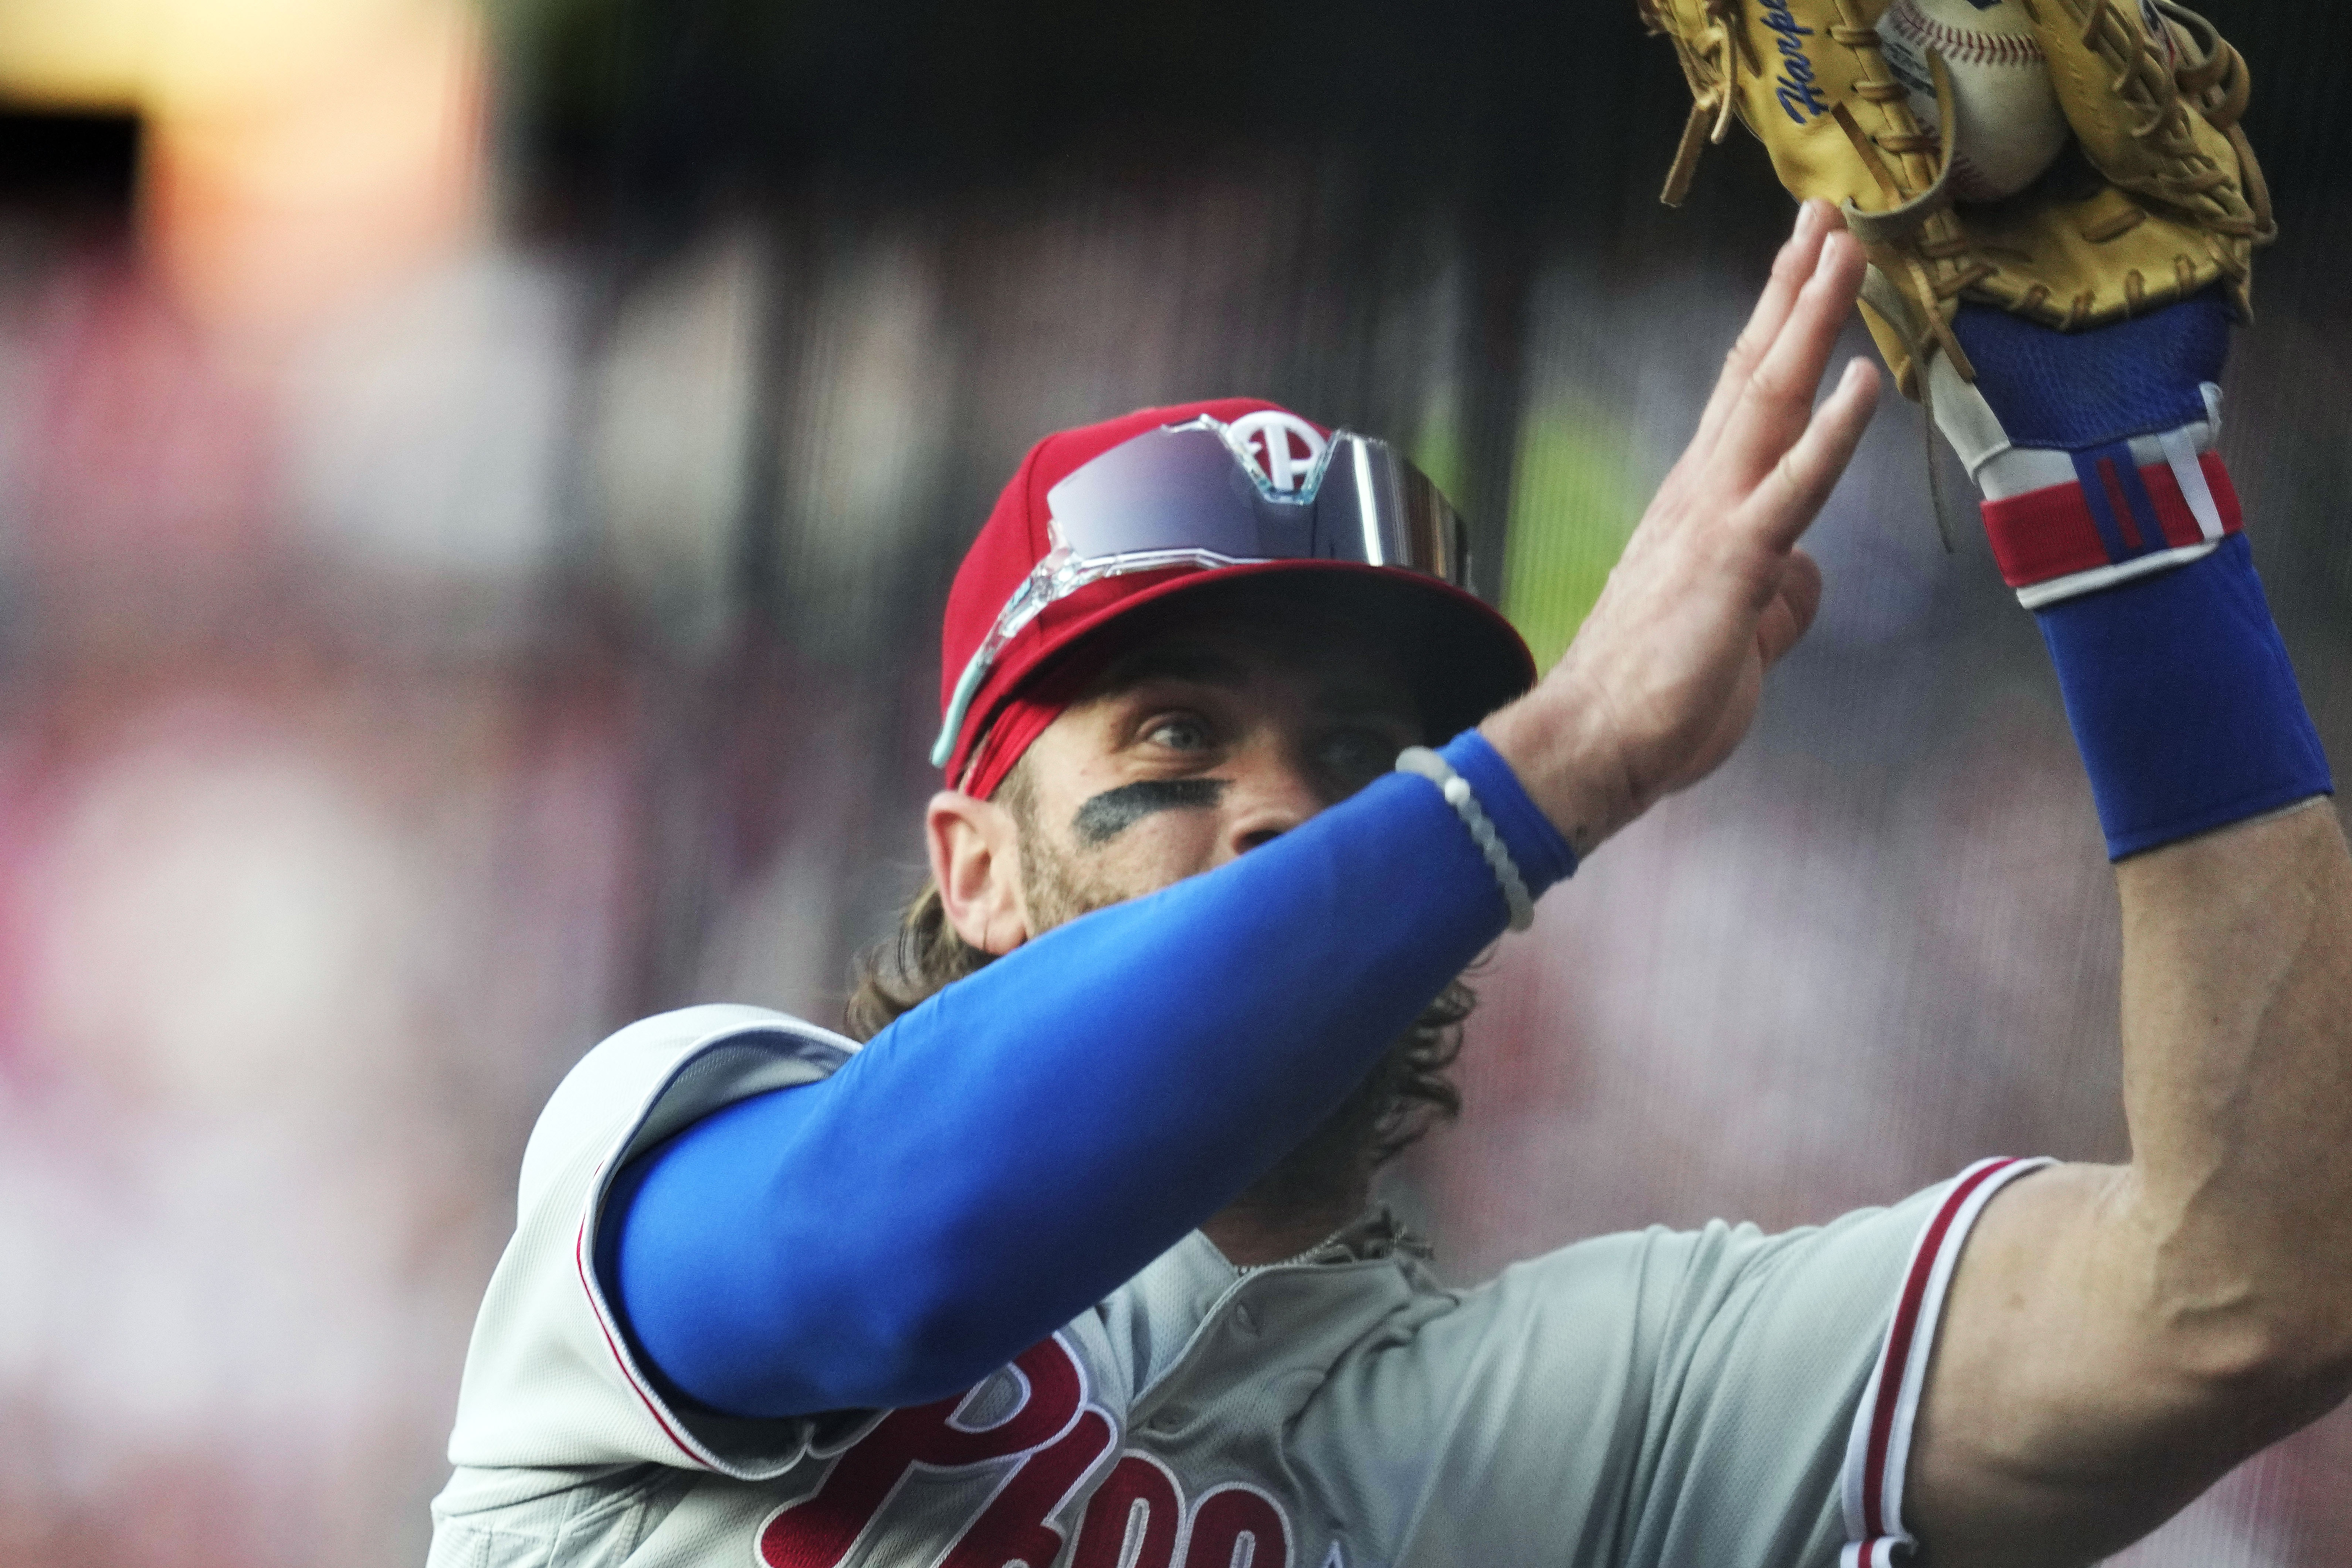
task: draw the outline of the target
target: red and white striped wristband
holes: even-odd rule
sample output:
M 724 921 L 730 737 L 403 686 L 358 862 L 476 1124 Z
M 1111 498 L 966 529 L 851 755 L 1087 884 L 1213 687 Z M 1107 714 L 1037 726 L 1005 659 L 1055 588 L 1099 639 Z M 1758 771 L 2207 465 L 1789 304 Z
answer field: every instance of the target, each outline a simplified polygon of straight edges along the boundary
M 1983 502 L 1986 530 L 2003 578 L 2029 609 L 2197 560 L 2242 527 L 2242 507 L 2220 455 L 2197 451 L 2185 432 L 2174 431 L 2148 439 L 2158 448 L 2158 461 L 2141 463 L 2140 442 L 2121 442 L 2083 453 L 2035 453 L 2034 457 L 2070 463 L 2076 472 L 2061 482 Z
M 2018 446 L 1976 385 L 1961 379 L 1944 355 L 1930 362 L 1936 423 L 1986 498 L 1981 511 L 2002 577 L 2030 609 L 2199 560 L 2243 526 L 2239 499 L 2215 447 L 2221 429 L 2221 387 L 2210 382 L 2200 386 L 2207 417 L 2175 427 L 2073 450 Z

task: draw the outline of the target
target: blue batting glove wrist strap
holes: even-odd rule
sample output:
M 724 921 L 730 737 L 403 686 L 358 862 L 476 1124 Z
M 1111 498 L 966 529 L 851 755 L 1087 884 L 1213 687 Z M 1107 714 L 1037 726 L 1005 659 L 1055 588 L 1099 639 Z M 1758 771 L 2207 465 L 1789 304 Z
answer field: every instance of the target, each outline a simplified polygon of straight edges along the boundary
M 2060 601 L 2036 612 L 2089 777 L 2111 858 L 2119 858 L 2333 792 L 2332 777 L 2242 535 L 2232 535 L 2201 561 L 2101 592 Z
M 2230 341 L 2232 308 L 2216 289 L 2140 317 L 2079 332 L 2056 332 L 1989 306 L 1964 305 L 1952 327 L 1975 374 L 1964 381 L 1947 358 L 1933 362 L 1936 420 L 1984 496 L 1984 522 L 2004 580 L 2033 609 L 2189 563 L 2242 527 L 2236 500 L 2220 458 L 2221 376 Z
M 2011 444 L 2023 447 L 2077 452 L 2194 424 L 2210 416 L 2201 387 L 2220 381 L 2227 354 L 2232 312 L 2218 290 L 2210 290 L 2137 319 L 2079 333 L 2058 332 L 1990 306 L 1964 305 L 1953 327 L 1976 372 L 1976 384 Z

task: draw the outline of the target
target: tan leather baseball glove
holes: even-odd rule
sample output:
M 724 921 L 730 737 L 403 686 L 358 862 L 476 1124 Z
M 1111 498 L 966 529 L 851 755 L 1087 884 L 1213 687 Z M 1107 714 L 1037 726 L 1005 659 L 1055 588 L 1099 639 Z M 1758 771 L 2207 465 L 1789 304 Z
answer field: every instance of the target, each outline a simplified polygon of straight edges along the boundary
M 1705 143 L 1722 141 L 1735 114 L 1764 142 L 1782 184 L 1797 196 L 1838 202 L 1873 264 L 1863 299 L 1867 324 L 1906 396 L 1923 397 L 1922 366 L 1939 350 L 1964 381 L 1975 374 L 1949 326 L 1962 300 L 1989 303 L 2063 331 L 2105 324 L 2222 282 L 2245 316 L 2253 249 L 2275 235 L 2262 173 L 2239 125 L 2251 85 L 2242 58 L 2201 17 L 2169 0 L 2021 0 L 2074 142 L 2032 186 L 1994 203 L 1957 205 L 1952 195 L 1955 110 L 1948 63 L 1930 55 L 1940 123 L 1920 124 L 1885 57 L 1877 26 L 1891 0 L 1637 0 L 1644 22 L 1672 40 L 1696 100 L 1664 192 L 1669 205 L 1682 201 Z

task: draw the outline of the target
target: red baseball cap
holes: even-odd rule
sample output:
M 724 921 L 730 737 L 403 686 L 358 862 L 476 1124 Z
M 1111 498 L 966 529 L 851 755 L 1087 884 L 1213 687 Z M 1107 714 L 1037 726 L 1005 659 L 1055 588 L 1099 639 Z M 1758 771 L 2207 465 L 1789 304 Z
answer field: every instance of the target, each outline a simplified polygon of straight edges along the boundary
M 1309 555 L 1250 560 L 1262 552 L 1138 553 L 1106 576 L 1077 573 L 1075 585 L 1034 593 L 1043 576 L 1073 552 L 1057 532 L 1050 496 L 1078 469 L 1152 433 L 1213 429 L 1231 457 L 1231 490 L 1245 498 L 1249 483 L 1278 503 L 1290 492 L 1317 488 L 1342 442 L 1355 457 L 1353 482 L 1343 474 L 1332 490 L 1360 481 L 1369 520 L 1376 483 L 1361 452 L 1370 447 L 1428 497 L 1447 526 L 1453 515 L 1425 479 L 1392 458 L 1383 445 L 1325 429 L 1266 400 L 1231 397 L 1153 408 L 1046 437 L 1029 450 L 959 568 L 950 595 L 942 627 L 942 731 L 935 755 L 951 784 L 986 799 L 1035 739 L 1121 647 L 1115 627 L 1140 607 L 1243 578 L 1279 574 L 1402 637 L 1433 738 L 1456 732 L 1530 688 L 1537 673 L 1526 643 L 1501 615 L 1469 591 L 1458 532 L 1434 551 L 1455 580 L 1408 565 Z M 1118 474 L 1106 464 L 1089 470 L 1093 506 L 1120 506 Z M 1434 524 L 1418 513 L 1411 522 L 1426 533 Z M 1188 558 L 1171 565 L 1147 563 L 1178 553 Z M 1153 498 L 1138 493 L 1135 507 L 1149 510 Z M 1032 607 L 1016 616 L 1026 584 Z

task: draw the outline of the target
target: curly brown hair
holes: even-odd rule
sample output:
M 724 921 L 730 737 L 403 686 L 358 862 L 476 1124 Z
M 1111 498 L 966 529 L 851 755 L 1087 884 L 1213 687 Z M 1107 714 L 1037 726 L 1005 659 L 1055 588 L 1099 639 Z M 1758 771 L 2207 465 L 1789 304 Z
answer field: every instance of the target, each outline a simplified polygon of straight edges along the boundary
M 1462 1096 L 1447 1073 L 1461 1049 L 1463 1026 L 1477 1003 L 1469 984 L 1456 978 L 1430 1004 L 1303 1148 L 1331 1158 L 1357 1152 L 1367 1171 L 1400 1155 L 1436 1123 L 1457 1116 Z M 966 942 L 949 921 L 937 883 L 929 878 L 902 912 L 897 929 L 858 955 L 845 1013 L 845 1033 L 862 1042 L 947 986 L 981 970 L 997 956 Z M 993 797 L 1008 805 L 1026 830 L 1029 824 L 1030 789 L 1025 759 L 1007 777 Z

